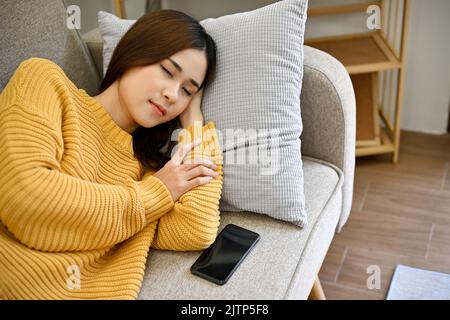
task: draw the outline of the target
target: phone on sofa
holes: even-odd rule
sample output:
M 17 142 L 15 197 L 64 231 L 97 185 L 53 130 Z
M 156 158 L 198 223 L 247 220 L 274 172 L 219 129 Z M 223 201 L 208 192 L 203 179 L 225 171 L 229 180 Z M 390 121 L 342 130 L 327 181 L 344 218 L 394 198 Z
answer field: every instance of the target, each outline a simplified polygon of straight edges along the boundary
M 196 275 L 217 284 L 222 285 L 226 283 L 260 238 L 259 234 L 233 224 L 227 224 L 216 238 L 215 242 L 205 249 L 191 267 L 191 272 Z

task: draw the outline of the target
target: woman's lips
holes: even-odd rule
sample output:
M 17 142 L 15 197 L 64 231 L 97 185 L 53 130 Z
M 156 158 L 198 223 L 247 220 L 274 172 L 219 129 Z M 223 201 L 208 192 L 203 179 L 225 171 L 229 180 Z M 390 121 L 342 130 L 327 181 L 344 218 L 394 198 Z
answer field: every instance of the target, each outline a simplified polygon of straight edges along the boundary
M 148 101 L 153 108 L 157 113 L 160 116 L 164 116 L 164 112 L 157 106 L 149 100 L 150 101 Z

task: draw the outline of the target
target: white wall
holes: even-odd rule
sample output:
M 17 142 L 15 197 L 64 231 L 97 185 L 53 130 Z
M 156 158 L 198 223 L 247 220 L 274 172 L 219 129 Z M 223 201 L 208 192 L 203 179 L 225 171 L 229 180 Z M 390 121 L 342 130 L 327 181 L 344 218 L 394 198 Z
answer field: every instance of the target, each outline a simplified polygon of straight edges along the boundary
M 411 130 L 440 134 L 445 132 L 447 128 L 450 98 L 450 0 L 413 0 L 408 51 L 407 52 L 407 61 L 404 104 L 402 127 Z
M 125 11 L 127 15 L 127 19 L 137 19 L 144 14 L 145 10 L 146 2 L 146 0 L 124 0 L 125 7 Z
M 408 44 L 406 55 L 406 76 L 404 94 L 404 102 L 401 123 L 401 128 L 414 131 L 441 134 L 446 132 L 449 115 L 450 95 L 450 43 L 448 34 L 450 30 L 450 0 L 412 0 Z M 274 0 L 162 0 L 162 8 L 179 10 L 187 13 L 200 20 L 210 17 L 217 17 L 227 14 L 252 10 L 277 1 Z M 315 37 L 348 33 L 367 32 L 366 21 L 368 15 L 361 13 L 309 18 L 306 27 L 306 37 Z M 67 0 L 68 3 L 80 4 L 82 12 L 82 34 L 97 26 L 96 11 L 101 10 L 114 12 L 113 0 Z M 144 13 L 145 0 L 124 0 L 128 19 L 136 19 Z M 309 6 L 313 7 L 336 4 L 343 4 L 367 2 L 367 0 L 309 0 Z

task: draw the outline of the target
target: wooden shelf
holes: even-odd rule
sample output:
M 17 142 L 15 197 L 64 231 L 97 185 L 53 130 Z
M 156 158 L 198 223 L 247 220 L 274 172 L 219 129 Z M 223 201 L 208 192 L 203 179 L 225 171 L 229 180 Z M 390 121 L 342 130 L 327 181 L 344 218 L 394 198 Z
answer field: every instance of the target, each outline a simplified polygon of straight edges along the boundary
M 366 147 L 362 147 L 356 148 L 356 157 L 372 155 L 393 153 L 395 151 L 395 147 L 393 143 L 391 138 L 390 138 L 386 129 L 384 128 L 380 128 L 380 136 L 381 142 L 379 146 Z
M 369 33 L 364 33 L 348 35 L 319 38 L 305 40 L 305 44 L 326 52 L 338 59 L 346 68 L 349 74 L 369 73 L 393 69 L 400 69 L 401 63 L 383 37 L 377 32 L 371 32 Z
M 378 93 L 378 73 L 370 73 L 368 74 L 364 74 L 352 75 L 351 78 L 355 93 L 356 103 L 356 147 L 377 146 L 381 144 L 380 135 L 380 128 L 378 110 L 378 106 L 376 102 L 376 97 Z
M 339 14 L 346 13 L 365 12 L 369 6 L 374 5 L 380 5 L 380 1 L 372 1 L 364 3 L 359 3 L 344 5 L 331 6 L 323 7 L 308 7 L 308 17 L 319 16 Z

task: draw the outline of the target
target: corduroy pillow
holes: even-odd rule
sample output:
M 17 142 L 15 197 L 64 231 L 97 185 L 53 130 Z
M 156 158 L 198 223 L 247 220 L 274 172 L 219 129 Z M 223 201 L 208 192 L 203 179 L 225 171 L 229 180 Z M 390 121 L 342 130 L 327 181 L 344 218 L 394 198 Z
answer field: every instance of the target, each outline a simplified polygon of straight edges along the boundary
M 300 108 L 300 98 L 303 75 L 303 49 L 304 29 L 306 20 L 307 0 L 284 0 L 252 11 L 205 19 L 200 22 L 217 44 L 217 72 L 214 81 L 205 88 L 202 103 L 202 111 L 206 121 L 215 121 L 224 156 L 224 178 L 220 209 L 224 211 L 250 211 L 265 214 L 276 219 L 290 222 L 302 227 L 306 226 L 307 220 L 305 209 L 305 201 L 300 138 L 302 131 Z M 116 43 L 125 32 L 123 28 L 117 28 Z M 99 24 L 104 23 L 107 19 L 99 19 Z M 100 30 L 109 29 L 101 26 Z

